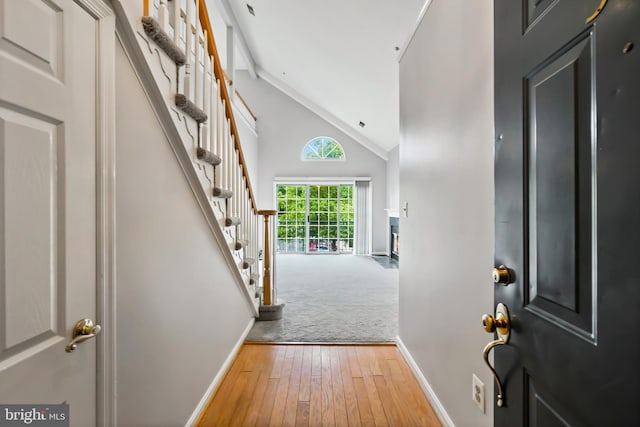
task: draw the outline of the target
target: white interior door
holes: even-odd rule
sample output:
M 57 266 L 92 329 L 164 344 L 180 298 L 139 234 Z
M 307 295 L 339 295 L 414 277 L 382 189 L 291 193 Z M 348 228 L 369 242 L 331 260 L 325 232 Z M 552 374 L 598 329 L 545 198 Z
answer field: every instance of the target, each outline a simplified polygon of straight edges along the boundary
M 1 403 L 44 404 L 67 402 L 70 406 L 71 425 L 91 426 L 96 424 L 96 341 L 88 340 L 71 353 L 64 351 L 75 323 L 82 318 L 96 319 L 96 52 L 98 34 L 97 21 L 72 0 L 0 0 L 0 201 L 0 398 Z

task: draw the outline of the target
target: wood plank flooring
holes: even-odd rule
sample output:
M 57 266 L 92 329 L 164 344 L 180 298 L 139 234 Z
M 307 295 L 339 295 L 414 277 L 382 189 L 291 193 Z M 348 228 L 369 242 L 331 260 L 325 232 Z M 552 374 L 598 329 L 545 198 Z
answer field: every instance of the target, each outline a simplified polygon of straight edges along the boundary
M 395 346 L 301 345 L 267 344 L 245 344 L 198 422 L 198 426 L 396 426 L 404 427 L 413 426 L 428 427 L 441 425 L 408 366 Z

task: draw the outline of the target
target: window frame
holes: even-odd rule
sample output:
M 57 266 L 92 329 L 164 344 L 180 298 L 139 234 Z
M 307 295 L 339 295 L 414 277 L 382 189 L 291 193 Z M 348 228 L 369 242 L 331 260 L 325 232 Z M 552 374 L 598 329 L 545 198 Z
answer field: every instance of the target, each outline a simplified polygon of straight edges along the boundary
M 301 154 L 301 161 L 307 161 L 312 162 L 319 161 L 323 162 L 328 161 L 328 162 L 335 161 L 342 162 L 346 161 L 346 153 L 344 147 L 338 141 L 333 138 L 325 136 L 317 136 L 306 142 L 302 149 Z M 304 155 L 307 148 L 311 144 L 318 140 L 323 140 L 334 144 L 339 147 L 342 153 L 342 156 L 338 158 L 328 158 L 326 157 L 308 158 Z

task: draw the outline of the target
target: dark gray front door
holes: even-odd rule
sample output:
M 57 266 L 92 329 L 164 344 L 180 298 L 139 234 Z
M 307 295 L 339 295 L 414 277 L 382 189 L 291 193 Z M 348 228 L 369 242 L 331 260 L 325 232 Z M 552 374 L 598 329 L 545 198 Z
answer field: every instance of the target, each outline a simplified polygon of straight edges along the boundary
M 510 343 L 493 349 L 497 371 L 505 387 L 505 406 L 495 408 L 495 426 L 639 426 L 640 418 L 640 0 L 609 0 L 601 14 L 591 23 L 584 22 L 601 5 L 601 0 L 495 0 L 495 110 L 496 114 L 495 193 L 496 266 L 504 264 L 515 273 L 515 283 L 495 286 L 495 302 L 509 306 L 512 326 Z

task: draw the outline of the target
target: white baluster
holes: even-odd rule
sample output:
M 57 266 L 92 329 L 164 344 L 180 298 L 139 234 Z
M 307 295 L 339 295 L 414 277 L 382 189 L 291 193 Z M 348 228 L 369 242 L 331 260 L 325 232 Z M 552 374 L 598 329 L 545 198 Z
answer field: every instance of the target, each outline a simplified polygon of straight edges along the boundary
M 254 232 L 255 232 L 253 225 L 254 225 L 253 216 L 251 209 L 251 204 L 249 204 L 249 212 L 248 219 L 249 217 L 250 241 L 250 251 L 251 257 L 257 260 L 255 254 L 256 254 L 255 249 L 256 240 Z
M 235 149 L 231 138 L 231 142 L 230 144 L 233 155 L 232 166 L 232 173 L 233 171 L 232 180 L 232 184 L 233 192 L 234 196 L 232 200 L 233 204 L 233 208 L 234 216 L 239 216 L 238 203 L 239 197 L 240 197 L 238 189 L 237 178 L 237 153 Z
M 228 128 L 228 122 L 225 115 L 224 130 L 225 144 L 225 148 L 229 154 L 229 161 L 227 171 L 227 184 L 229 189 L 233 188 L 232 187 L 233 155 L 233 150 L 229 133 Z M 224 101 L 223 104 L 224 106 Z
M 182 0 L 173 0 L 173 17 L 174 39 L 174 44 L 179 47 L 180 41 L 182 25 L 182 18 L 181 14 L 182 4 Z
M 216 81 L 216 92 L 215 96 L 216 100 L 216 149 L 218 154 L 221 155 L 223 152 L 223 110 L 222 101 L 219 95 L 220 91 L 220 81 L 218 78 Z
M 195 21 L 195 50 L 194 54 L 195 56 L 194 63 L 195 67 L 194 72 L 194 90 L 193 101 L 195 105 L 199 108 L 201 108 L 200 99 L 201 74 L 201 42 L 200 33 L 199 6 L 200 0 L 196 0 L 196 8 L 195 12 L 196 16 Z
M 211 80 L 209 100 L 210 100 L 210 116 L 209 120 L 210 126 L 210 139 L 209 143 L 210 149 L 213 153 L 218 154 L 219 152 L 216 145 L 216 140 L 218 121 L 217 113 L 216 84 L 213 73 L 213 71 L 211 68 Z M 213 67 L 213 59 L 211 56 L 211 64 Z
M 208 118 L 207 121 L 208 127 L 210 127 L 212 122 L 211 106 L 209 101 L 210 87 L 212 84 L 212 79 L 209 78 L 209 61 L 207 36 L 207 32 L 205 29 L 204 33 L 203 58 L 203 84 L 202 99 L 203 109 L 206 113 Z M 208 135 L 203 135 L 203 145 L 206 145 L 208 150 L 210 150 L 209 140 Z
M 184 67 L 184 82 L 183 87 L 185 96 L 189 99 L 192 85 L 191 77 L 192 69 L 192 57 L 193 35 L 192 18 L 193 0 L 187 0 L 186 15 L 186 26 L 185 51 L 186 61 Z
M 251 207 L 250 200 L 248 194 L 249 194 L 247 189 L 246 208 L 246 225 L 249 242 L 249 247 L 248 251 L 252 258 L 252 252 L 253 244 L 254 240 L 252 236 L 251 221 L 251 214 L 250 205 Z
M 228 135 L 226 129 L 226 118 L 222 123 L 221 130 L 222 134 L 222 152 L 225 157 L 225 161 L 226 165 L 224 169 L 224 178 L 225 188 L 230 189 L 230 182 L 231 184 L 230 175 L 230 171 L 232 166 L 231 161 L 231 151 L 229 146 Z M 224 100 L 222 105 L 224 109 Z
M 246 227 L 244 211 L 244 192 L 242 189 L 241 185 L 241 181 L 240 179 L 239 198 L 238 203 L 240 207 L 239 212 L 240 212 L 241 222 L 241 233 L 242 239 L 246 239 Z
M 239 167 L 238 169 L 239 158 L 239 154 L 237 150 L 236 151 L 236 169 L 235 167 L 236 173 L 236 191 L 237 197 L 235 198 L 236 204 L 236 211 L 239 217 L 241 214 L 241 204 L 242 196 L 241 179 L 241 175 Z
M 210 80 L 208 77 L 208 72 L 207 59 L 208 55 L 205 54 L 203 58 L 203 79 L 202 108 L 207 116 L 207 121 L 203 124 L 201 137 L 202 145 L 205 149 L 210 150 L 209 141 L 209 135 L 212 119 L 208 94 L 210 90 Z
M 233 145 L 236 155 L 235 166 L 235 181 L 236 189 L 233 193 L 238 195 L 235 199 L 235 208 L 238 215 L 240 215 L 241 211 L 241 204 L 240 204 L 242 196 L 241 185 L 241 172 L 239 166 L 239 152 L 235 148 L 235 143 Z M 235 138 L 233 138 L 234 142 L 235 142 Z
M 239 197 L 237 189 L 237 181 L 236 183 L 237 175 L 237 170 L 236 166 L 237 160 L 237 154 L 234 148 L 233 149 L 233 144 L 230 144 L 230 148 L 232 155 L 232 159 L 230 167 L 232 175 L 231 178 L 231 185 L 233 196 L 231 200 L 232 210 L 233 216 L 239 216 L 237 208 L 237 201 Z
M 239 187 L 240 185 L 241 198 L 239 201 L 240 209 L 243 219 L 243 233 L 246 239 L 246 229 L 247 225 L 246 220 L 246 195 L 244 183 L 244 177 L 240 168 L 239 170 L 240 178 Z
M 233 196 L 234 204 L 234 211 L 236 216 L 240 216 L 240 198 L 242 197 L 242 193 L 240 190 L 240 180 L 238 174 L 238 153 L 235 148 L 235 146 L 232 142 L 232 148 L 234 155 L 233 165 L 234 165 L 233 171 L 234 173 L 233 180 L 234 186 L 233 190 L 234 198 Z M 233 134 L 232 137 L 233 140 Z
M 169 25 L 169 11 L 167 5 L 167 0 L 160 0 L 158 11 L 158 22 L 160 27 L 163 31 L 167 32 Z
M 243 219 L 242 224 L 243 222 L 243 232 L 244 238 L 248 240 L 249 238 L 247 216 L 247 205 L 246 201 L 247 201 L 246 195 L 247 197 L 246 186 L 244 185 L 245 181 L 243 178 L 242 205 Z
M 225 142 L 226 150 L 228 150 L 229 156 L 229 160 L 227 174 L 227 183 L 230 190 L 233 188 L 233 180 L 234 156 L 233 158 L 234 153 L 231 142 L 230 136 L 228 132 L 228 125 L 225 117 Z

